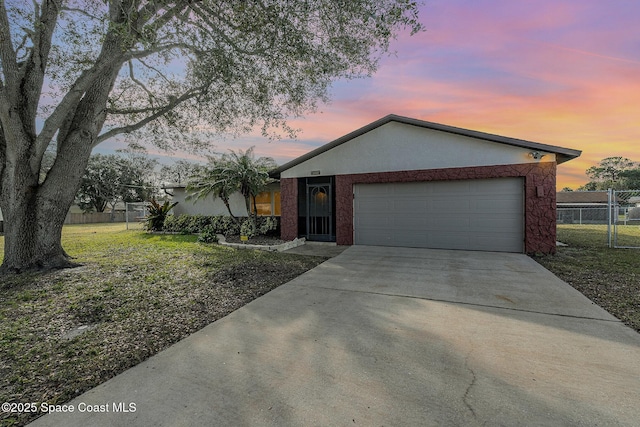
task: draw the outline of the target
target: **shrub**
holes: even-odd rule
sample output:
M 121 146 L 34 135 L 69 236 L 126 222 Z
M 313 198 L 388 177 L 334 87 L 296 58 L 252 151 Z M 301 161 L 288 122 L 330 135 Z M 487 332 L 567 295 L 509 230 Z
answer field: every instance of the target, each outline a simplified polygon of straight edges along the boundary
M 208 243 L 217 243 L 218 239 L 216 231 L 213 225 L 206 225 L 202 230 L 199 235 L 198 240 L 199 242 Z
M 260 235 L 264 235 L 271 234 L 269 233 L 278 230 L 278 221 L 276 217 L 271 216 L 267 217 L 258 217 L 258 232 Z
M 249 237 L 253 237 L 257 235 L 257 229 L 254 221 L 250 218 L 246 219 L 246 221 L 245 219 L 240 228 L 240 235 Z
M 165 219 L 164 228 L 165 231 L 178 232 L 178 233 L 189 234 L 198 233 L 211 223 L 213 218 L 216 217 L 197 215 L 180 215 L 178 216 L 169 216 Z
M 163 229 L 164 231 L 188 234 L 202 233 L 209 229 L 216 234 L 231 235 L 239 235 L 248 232 L 248 236 L 252 237 L 258 235 L 272 234 L 278 230 L 279 222 L 277 217 L 258 217 L 256 226 L 251 218 L 239 218 L 238 222 L 231 217 L 222 215 L 216 216 L 190 215 L 168 215 L 164 221 Z
M 169 201 L 165 201 L 161 206 L 156 200 L 152 199 L 149 206 L 149 214 L 146 218 L 146 229 L 153 231 L 159 231 L 163 230 L 165 220 L 169 212 L 172 208 L 178 204 L 178 202 L 170 203 Z
M 240 233 L 240 224 L 235 220 L 229 216 L 217 216 L 213 218 L 212 223 L 217 233 L 225 235 L 236 235 Z

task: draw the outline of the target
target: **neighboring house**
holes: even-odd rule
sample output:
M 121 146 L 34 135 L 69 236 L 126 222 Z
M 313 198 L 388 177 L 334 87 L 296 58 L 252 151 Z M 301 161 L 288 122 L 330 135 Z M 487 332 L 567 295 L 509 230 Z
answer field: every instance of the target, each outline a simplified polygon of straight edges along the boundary
M 535 253 L 554 253 L 556 246 L 556 165 L 580 156 L 581 151 L 458 128 L 394 115 L 389 115 L 306 154 L 276 169 L 271 175 L 280 179 L 282 211 L 281 220 L 282 239 L 290 240 L 301 235 L 311 240 L 335 241 L 339 245 L 377 245 Z
M 574 191 L 570 192 L 558 192 L 556 196 L 557 206 L 557 222 L 565 224 L 606 224 L 608 221 L 608 195 L 607 191 Z
M 173 208 L 172 213 L 176 215 L 186 214 L 187 215 L 228 215 L 228 210 L 221 199 L 210 196 L 205 199 L 199 200 L 191 199 L 187 200 L 186 184 L 166 184 L 164 187 L 168 194 L 172 195 L 172 201 L 179 203 Z M 280 194 L 279 183 L 276 182 L 269 185 L 267 190 L 256 197 L 256 203 L 258 215 L 271 216 L 280 216 Z M 248 216 L 244 197 L 239 192 L 231 195 L 229 202 L 231 210 L 234 216 Z
M 629 198 L 629 204 L 633 205 L 637 207 L 640 207 L 640 197 L 638 196 L 633 196 Z

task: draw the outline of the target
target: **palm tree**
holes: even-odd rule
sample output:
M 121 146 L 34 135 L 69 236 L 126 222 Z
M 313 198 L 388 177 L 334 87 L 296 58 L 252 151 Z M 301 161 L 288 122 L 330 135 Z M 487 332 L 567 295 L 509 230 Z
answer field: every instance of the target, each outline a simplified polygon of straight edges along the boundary
M 231 217 L 237 221 L 237 219 L 231 211 L 229 200 L 230 196 L 238 189 L 234 179 L 230 175 L 230 170 L 222 159 L 214 159 L 209 166 L 201 169 L 189 179 L 186 189 L 188 194 L 187 200 L 193 199 L 198 200 L 206 199 L 210 195 L 221 199 L 225 205 Z
M 251 204 L 253 204 L 253 216 L 255 222 L 257 219 L 256 196 L 265 190 L 266 188 L 273 180 L 269 178 L 269 171 L 275 169 L 277 165 L 273 159 L 269 157 L 262 157 L 255 159 L 253 152 L 254 147 L 251 147 L 243 153 L 241 149 L 236 152 L 230 149 L 230 154 L 221 156 L 227 163 L 230 175 L 234 177 L 239 191 L 245 199 L 246 208 L 248 215 L 251 211 Z
M 253 220 L 257 222 L 256 196 L 266 189 L 267 185 L 273 181 L 269 177 L 268 172 L 277 166 L 274 160 L 269 157 L 261 157 L 256 159 L 253 153 L 254 147 L 251 147 L 245 151 L 240 150 L 236 152 L 231 149 L 229 154 L 224 154 L 218 158 L 212 160 L 209 166 L 205 167 L 203 171 L 190 180 L 187 189 L 190 198 L 203 199 L 212 194 L 223 201 L 232 218 L 237 219 L 232 213 L 229 204 L 229 197 L 235 192 L 240 192 L 245 199 L 247 214 L 251 213 L 251 206 L 253 202 Z

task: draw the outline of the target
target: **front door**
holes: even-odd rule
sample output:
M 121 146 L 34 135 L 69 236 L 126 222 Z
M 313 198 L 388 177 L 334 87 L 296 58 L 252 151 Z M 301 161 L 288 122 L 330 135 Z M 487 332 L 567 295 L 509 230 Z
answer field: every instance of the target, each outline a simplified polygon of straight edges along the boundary
M 329 181 L 328 183 L 319 184 L 315 183 L 306 185 L 306 191 L 307 209 L 306 224 L 307 233 L 306 237 L 308 240 L 323 241 L 332 241 L 333 222 L 332 207 L 332 186 Z

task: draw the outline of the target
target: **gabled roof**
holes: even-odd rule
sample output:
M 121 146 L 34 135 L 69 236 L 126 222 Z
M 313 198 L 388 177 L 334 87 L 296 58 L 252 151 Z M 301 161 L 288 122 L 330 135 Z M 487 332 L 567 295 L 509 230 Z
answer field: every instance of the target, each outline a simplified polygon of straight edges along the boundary
M 343 136 L 289 162 L 272 171 L 270 175 L 274 177 L 279 177 L 280 173 L 351 140 L 386 124 L 391 122 L 395 122 L 464 136 L 533 150 L 536 151 L 542 151 L 556 154 L 557 163 L 559 164 L 580 156 L 581 151 L 545 144 L 502 136 L 445 125 L 391 114 Z

